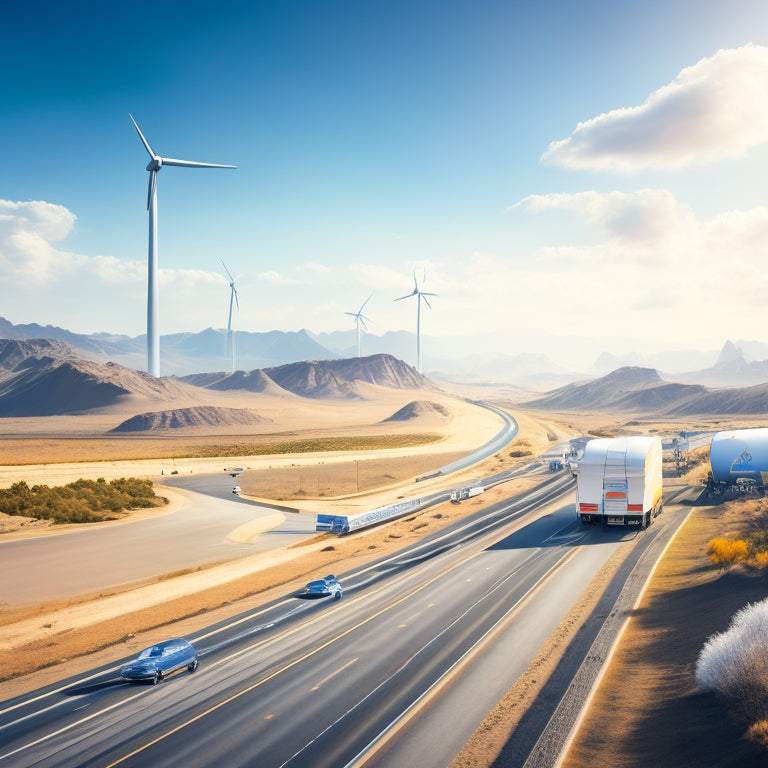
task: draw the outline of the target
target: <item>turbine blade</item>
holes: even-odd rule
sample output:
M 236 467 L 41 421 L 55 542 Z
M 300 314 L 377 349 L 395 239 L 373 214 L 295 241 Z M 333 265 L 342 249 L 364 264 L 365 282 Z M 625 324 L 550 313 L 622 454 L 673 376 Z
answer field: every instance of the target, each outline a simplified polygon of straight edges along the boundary
M 366 305 L 370 300 L 371 299 L 373 294 L 371 294 L 363 303 L 360 308 L 359 312 L 362 313 L 363 310 Z
M 236 305 L 238 310 L 239 310 L 239 302 L 238 293 L 237 289 L 233 286 L 232 285 L 232 289 L 234 296 Z
M 415 270 L 413 271 L 414 285 L 414 293 L 418 292 L 418 284 Z
M 424 296 L 437 296 L 438 294 L 430 292 L 419 292 Z
M 163 157 L 162 160 L 163 165 L 183 167 L 208 168 L 224 168 L 233 169 L 238 166 L 230 165 L 217 164 L 193 161 L 183 160 Z
M 360 314 L 359 319 L 361 324 L 366 331 L 368 330 L 367 324 L 366 323 L 366 319 L 361 315 Z
M 148 189 L 147 210 L 151 209 L 150 208 L 153 196 L 156 194 L 156 176 L 157 172 L 153 170 L 150 173 Z
M 415 294 L 416 296 L 416 292 L 413 292 L 405 296 L 394 299 L 394 301 L 397 301 L 413 297 Z
M 234 281 L 231 274 L 226 265 L 221 257 L 220 256 L 220 260 L 223 266 L 228 277 L 229 277 L 230 281 Z
M 151 158 L 153 159 L 157 157 L 157 156 L 153 151 L 151 147 L 141 131 L 138 125 L 135 120 L 129 112 L 129 116 L 135 127 L 142 142 Z
M 435 295 L 433 294 L 427 294 L 421 293 L 420 296 L 423 297 L 424 297 L 424 301 L 428 308 L 432 309 L 431 305 L 426 297 L 428 295 Z

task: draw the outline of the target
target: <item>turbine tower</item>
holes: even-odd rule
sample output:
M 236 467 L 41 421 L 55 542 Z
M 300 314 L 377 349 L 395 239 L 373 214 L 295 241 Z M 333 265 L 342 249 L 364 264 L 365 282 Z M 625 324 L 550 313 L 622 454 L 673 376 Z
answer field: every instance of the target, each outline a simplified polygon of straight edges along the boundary
M 229 279 L 230 295 L 228 321 L 227 331 L 228 345 L 230 350 L 232 362 L 232 373 L 235 373 L 235 349 L 234 336 L 232 330 L 232 323 L 233 301 L 239 311 L 239 303 L 238 292 L 235 285 L 236 280 L 241 276 L 233 277 L 221 257 L 220 260 Z
M 148 373 L 154 376 L 160 376 L 159 353 L 159 335 L 158 312 L 159 303 L 158 290 L 158 246 L 157 223 L 157 174 L 164 165 L 197 168 L 233 168 L 237 166 L 215 164 L 161 157 L 154 152 L 133 117 L 128 114 L 135 127 L 142 142 L 150 157 L 150 161 L 146 168 L 149 173 L 149 181 L 147 207 L 149 214 L 148 267 L 147 333 Z
M 355 318 L 355 323 L 357 338 L 357 357 L 361 357 L 361 336 L 360 325 L 362 325 L 364 330 L 367 330 L 366 320 L 370 320 L 362 314 L 364 308 L 368 302 L 372 297 L 372 293 L 363 303 L 357 313 L 344 312 L 346 314 Z
M 426 296 L 435 296 L 438 294 L 423 292 L 419 288 L 415 272 L 413 274 L 414 280 L 414 288 L 412 292 L 406 296 L 400 297 L 393 301 L 397 301 L 417 296 L 417 325 L 416 330 L 417 352 L 417 371 L 422 374 L 422 362 L 421 354 L 420 331 L 421 301 L 424 301 L 427 307 L 431 309 L 431 306 Z

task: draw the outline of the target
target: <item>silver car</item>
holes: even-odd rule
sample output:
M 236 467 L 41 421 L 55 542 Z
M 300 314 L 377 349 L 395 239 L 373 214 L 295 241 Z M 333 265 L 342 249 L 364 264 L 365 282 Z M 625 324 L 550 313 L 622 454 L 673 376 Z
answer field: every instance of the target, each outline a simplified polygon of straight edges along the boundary
M 198 654 L 194 647 L 186 640 L 179 638 L 174 638 L 157 644 L 143 650 L 136 659 L 123 667 L 121 671 L 121 677 L 126 680 L 133 681 L 150 681 L 154 684 L 176 671 L 185 667 L 192 673 L 198 668 Z
M 308 596 L 332 596 L 334 600 L 341 599 L 343 592 L 342 587 L 334 575 L 328 575 L 325 578 L 309 582 L 305 587 L 304 594 Z

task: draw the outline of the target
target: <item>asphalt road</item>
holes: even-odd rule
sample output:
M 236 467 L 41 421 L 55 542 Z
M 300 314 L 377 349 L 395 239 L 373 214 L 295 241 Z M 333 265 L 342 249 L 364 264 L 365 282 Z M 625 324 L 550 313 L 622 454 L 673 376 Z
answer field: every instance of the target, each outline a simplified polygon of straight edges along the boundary
M 56 766 L 287 766 L 402 765 L 446 766 L 489 709 L 516 680 L 589 581 L 622 540 L 644 541 L 648 533 L 586 528 L 576 522 L 572 503 L 560 502 L 547 507 L 547 487 L 493 506 L 393 556 L 341 576 L 346 591 L 343 601 L 308 600 L 292 595 L 191 638 L 201 653 L 200 669 L 192 675 L 184 671 L 155 687 L 123 684 L 112 668 L 0 705 L 0 766 Z M 564 500 L 574 485 L 563 472 L 547 485 Z
M 167 514 L 111 526 L 66 533 L 66 547 L 57 534 L 0 542 L 0 604 L 12 607 L 102 592 L 162 575 L 211 563 L 231 560 L 292 544 L 298 540 L 316 535 L 316 516 L 285 511 L 283 523 L 247 541 L 233 541 L 227 538 L 231 532 L 257 518 L 275 514 L 279 508 L 246 500 L 231 492 L 237 481 L 226 472 L 166 475 L 162 483 L 196 494 L 177 510 Z M 496 436 L 460 462 L 462 468 L 478 462 L 512 440 L 517 431 L 517 423 L 510 415 L 492 406 L 476 403 L 499 414 L 505 424 Z M 449 499 L 450 490 L 426 497 L 418 509 Z M 442 471 L 455 471 L 461 467 L 451 465 Z
M 174 512 L 118 525 L 66 533 L 64 539 L 58 534 L 0 542 L 0 604 L 16 606 L 105 591 L 111 588 L 208 563 L 237 559 L 261 551 L 293 543 L 296 539 L 315 535 L 315 517 L 286 513 L 285 522 L 276 529 L 259 535 L 251 542 L 236 542 L 226 538 L 232 531 L 260 516 L 274 514 L 276 509 L 245 500 L 231 493 L 235 480 L 224 472 L 165 478 L 167 483 L 196 493 Z

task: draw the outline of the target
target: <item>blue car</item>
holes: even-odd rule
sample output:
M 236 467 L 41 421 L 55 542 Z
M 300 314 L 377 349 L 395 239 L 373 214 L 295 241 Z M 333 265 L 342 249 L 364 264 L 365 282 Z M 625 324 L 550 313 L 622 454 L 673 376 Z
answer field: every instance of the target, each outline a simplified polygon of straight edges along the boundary
M 332 596 L 335 601 L 342 597 L 343 591 L 341 586 L 336 577 L 328 574 L 325 578 L 309 582 L 305 587 L 304 594 L 308 596 Z
M 149 681 L 155 684 L 172 673 L 185 667 L 192 673 L 198 668 L 198 654 L 194 647 L 187 641 L 180 638 L 176 638 L 159 643 L 143 650 L 136 659 L 123 667 L 121 671 L 121 677 L 126 680 L 133 681 Z

